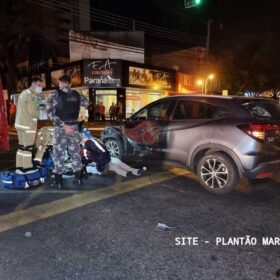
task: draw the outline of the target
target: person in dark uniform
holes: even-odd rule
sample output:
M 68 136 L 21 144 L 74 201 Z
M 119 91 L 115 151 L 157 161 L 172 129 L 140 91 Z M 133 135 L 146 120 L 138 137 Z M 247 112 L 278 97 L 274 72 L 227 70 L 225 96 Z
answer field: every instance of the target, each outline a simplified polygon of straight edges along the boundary
M 88 110 L 88 123 L 93 123 L 94 121 L 94 105 L 92 101 L 90 102 L 89 103 L 89 104 L 87 108 Z
M 100 120 L 101 115 L 100 114 L 100 101 L 97 101 L 97 102 L 94 109 L 95 117 L 95 121 L 99 122 Z
M 63 188 L 62 179 L 62 174 L 67 170 L 64 170 L 64 153 L 67 148 L 72 162 L 72 167 L 75 174 L 75 178 L 74 181 L 81 185 L 82 181 L 82 166 L 80 154 L 80 148 L 79 144 L 81 139 L 78 128 L 78 119 L 80 108 L 80 106 L 87 107 L 88 105 L 88 100 L 82 95 L 80 95 L 77 91 L 70 89 L 71 78 L 65 75 L 59 78 L 59 89 L 52 94 L 48 100 L 47 105 L 47 112 L 49 119 L 51 119 L 54 125 L 54 132 L 53 155 L 55 181 L 51 186 L 59 188 Z

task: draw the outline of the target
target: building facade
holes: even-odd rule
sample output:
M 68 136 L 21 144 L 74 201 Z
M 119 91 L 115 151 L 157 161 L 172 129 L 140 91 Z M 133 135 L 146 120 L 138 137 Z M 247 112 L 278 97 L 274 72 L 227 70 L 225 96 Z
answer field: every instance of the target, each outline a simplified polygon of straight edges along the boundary
M 73 88 L 90 99 L 88 100 L 95 105 L 98 101 L 103 103 L 105 107 L 105 113 L 106 119 L 109 119 L 109 109 L 112 103 L 120 102 L 122 106 L 122 118 L 126 118 L 146 105 L 158 99 L 173 93 L 176 89 L 176 71 L 170 69 L 159 67 L 118 59 L 87 59 L 66 64 L 62 66 L 52 68 L 43 73 L 37 73 L 36 76 L 40 76 L 44 82 L 44 86 L 43 99 L 41 104 L 43 112 L 45 110 L 44 105 L 48 97 L 58 86 L 58 79 L 63 75 L 68 75 L 71 79 Z M 40 114 L 45 116 L 45 113 Z

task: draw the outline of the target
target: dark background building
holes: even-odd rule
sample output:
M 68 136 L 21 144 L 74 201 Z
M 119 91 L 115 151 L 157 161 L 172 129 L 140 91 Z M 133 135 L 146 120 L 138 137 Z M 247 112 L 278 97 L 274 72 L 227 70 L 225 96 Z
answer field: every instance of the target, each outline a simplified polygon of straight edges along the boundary
M 33 72 L 43 70 L 54 65 L 64 63 L 69 61 L 69 29 L 90 30 L 90 17 L 80 16 L 80 5 L 83 4 L 83 7 L 88 6 L 88 11 L 90 10 L 89 1 L 85 0 L 79 0 L 67 1 L 70 5 L 60 2 L 59 7 L 56 0 L 40 1 L 26 0 L 22 1 L 12 0 L 1 0 L 0 23 L 0 69 L 4 82 L 4 86 L 11 90 L 16 88 L 16 80 L 21 77 Z

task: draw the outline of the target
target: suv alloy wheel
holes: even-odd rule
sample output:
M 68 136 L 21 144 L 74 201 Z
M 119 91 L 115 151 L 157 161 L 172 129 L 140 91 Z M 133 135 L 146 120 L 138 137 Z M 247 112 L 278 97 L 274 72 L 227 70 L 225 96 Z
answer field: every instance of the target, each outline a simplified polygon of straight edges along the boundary
M 216 152 L 204 155 L 200 160 L 197 166 L 197 174 L 199 178 L 200 182 L 204 188 L 210 192 L 217 194 L 224 194 L 229 192 L 236 188 L 240 178 L 237 169 L 235 165 L 230 158 L 226 155 L 222 153 Z
M 112 157 L 119 158 L 117 159 L 122 159 L 123 155 L 123 148 L 121 142 L 118 140 L 113 138 L 109 138 L 105 143 L 105 145 L 111 156 Z

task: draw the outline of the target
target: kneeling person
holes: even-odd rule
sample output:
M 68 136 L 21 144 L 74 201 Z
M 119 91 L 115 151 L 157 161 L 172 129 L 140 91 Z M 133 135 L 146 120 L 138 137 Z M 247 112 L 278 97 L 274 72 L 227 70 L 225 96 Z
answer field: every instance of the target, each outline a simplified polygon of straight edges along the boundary
M 105 174 L 109 171 L 112 171 L 124 177 L 128 177 L 129 175 L 133 175 L 138 176 L 142 175 L 147 169 L 145 166 L 139 169 L 133 168 L 123 162 L 119 159 L 110 156 L 110 154 L 105 145 L 99 140 L 94 137 L 90 136 L 86 130 L 83 130 L 82 134 L 83 138 L 81 141 L 81 143 L 83 150 L 82 161 L 86 166 L 86 170 L 90 173 Z M 96 163 L 96 171 L 91 172 L 91 167 L 89 163 Z

